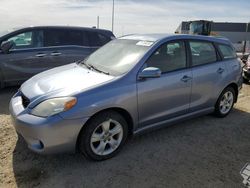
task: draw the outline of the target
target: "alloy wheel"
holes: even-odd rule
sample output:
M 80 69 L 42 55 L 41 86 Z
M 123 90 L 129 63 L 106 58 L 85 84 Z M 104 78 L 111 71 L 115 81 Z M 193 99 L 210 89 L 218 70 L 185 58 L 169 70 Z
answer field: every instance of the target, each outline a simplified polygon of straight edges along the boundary
M 122 125 L 118 122 L 112 119 L 110 119 L 105 121 L 96 127 L 96 128 L 93 132 L 90 139 L 90 143 L 92 151 L 97 155 L 101 155 L 101 156 L 110 154 L 116 150 L 119 146 L 121 143 L 123 136 L 123 129 Z
M 221 99 L 219 106 L 220 112 L 223 114 L 227 114 L 231 109 L 233 105 L 234 101 L 234 96 L 232 92 L 231 91 L 227 91 L 227 93 L 226 91 Z

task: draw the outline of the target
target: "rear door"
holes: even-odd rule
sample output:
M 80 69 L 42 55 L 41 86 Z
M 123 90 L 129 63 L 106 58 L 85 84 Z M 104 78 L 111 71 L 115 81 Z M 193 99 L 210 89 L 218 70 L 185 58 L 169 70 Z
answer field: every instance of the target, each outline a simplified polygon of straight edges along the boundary
M 192 90 L 190 108 L 190 112 L 201 110 L 208 108 L 214 107 L 215 103 L 222 88 L 221 88 L 224 84 L 227 73 L 225 65 L 223 61 L 221 61 L 218 53 L 213 43 L 208 41 L 196 40 L 190 40 L 189 43 L 191 55 L 192 63 L 192 73 L 193 77 Z
M 192 78 L 191 70 L 187 66 L 187 56 L 185 48 L 185 41 L 172 41 L 165 44 L 158 48 L 146 62 L 146 67 L 155 67 L 159 68 L 162 72 L 161 78 L 149 78 L 145 80 L 137 80 L 138 104 L 138 109 L 140 125 L 142 127 L 171 118 L 188 113 L 189 107 L 191 90 Z
M 46 46 L 48 59 L 51 64 L 51 67 L 54 67 L 63 65 L 75 62 L 76 61 L 85 59 L 91 52 L 87 35 L 85 31 L 78 29 L 64 28 L 66 29 L 60 28 L 50 28 L 44 30 L 44 46 L 45 48 Z

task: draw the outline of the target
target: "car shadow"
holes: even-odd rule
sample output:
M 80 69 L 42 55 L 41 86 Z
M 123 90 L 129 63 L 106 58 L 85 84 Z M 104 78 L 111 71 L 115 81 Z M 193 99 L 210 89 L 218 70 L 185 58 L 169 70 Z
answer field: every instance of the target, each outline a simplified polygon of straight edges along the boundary
M 9 114 L 9 108 L 8 108 L 11 97 L 16 93 L 19 87 L 6 87 L 8 88 L 0 89 L 0 115 L 3 114 L 3 115 L 6 114 L 6 115 Z
M 245 82 L 242 84 L 249 85 L 250 85 L 250 81 L 246 82 Z
M 249 127 L 250 115 L 247 111 L 235 109 L 225 118 L 216 118 L 209 115 L 190 120 L 165 128 L 130 139 L 120 153 L 115 157 L 109 160 L 98 162 L 88 161 L 79 154 L 38 155 L 28 150 L 23 138 L 19 138 L 13 153 L 13 170 L 16 181 L 17 187 L 124 187 L 225 187 L 240 187 L 242 181 L 239 172 L 245 163 L 250 160 L 250 131 Z

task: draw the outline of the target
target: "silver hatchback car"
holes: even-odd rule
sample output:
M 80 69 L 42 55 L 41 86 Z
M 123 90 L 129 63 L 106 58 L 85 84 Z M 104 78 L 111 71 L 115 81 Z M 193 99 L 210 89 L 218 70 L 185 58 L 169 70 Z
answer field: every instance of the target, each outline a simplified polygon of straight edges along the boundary
M 159 128 L 186 119 L 214 112 L 219 118 L 228 115 L 237 99 L 238 93 L 242 83 L 242 71 L 240 63 L 237 59 L 234 49 L 228 40 L 210 37 L 186 35 L 153 35 L 134 35 L 122 37 L 109 43 L 95 52 L 83 61 L 52 69 L 37 75 L 25 82 L 11 100 L 10 105 L 10 110 L 16 130 L 26 141 L 30 149 L 39 153 L 50 153 L 79 151 L 87 157 L 94 160 L 103 160 L 111 157 L 118 153 L 129 135 L 138 134 L 148 130 Z

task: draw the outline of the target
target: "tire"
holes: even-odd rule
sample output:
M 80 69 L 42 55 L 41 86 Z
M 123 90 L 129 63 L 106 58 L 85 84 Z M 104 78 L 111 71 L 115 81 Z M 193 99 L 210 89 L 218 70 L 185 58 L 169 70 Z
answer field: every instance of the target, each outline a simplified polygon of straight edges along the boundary
M 118 113 L 114 111 L 106 111 L 95 116 L 87 123 L 85 128 L 81 131 L 78 144 L 79 150 L 86 158 L 93 160 L 99 161 L 108 159 L 116 155 L 120 151 L 126 140 L 128 133 L 128 126 L 126 120 Z
M 222 117 L 226 117 L 229 114 L 233 107 L 236 100 L 235 101 L 236 97 L 235 90 L 231 87 L 227 87 L 227 88 L 223 90 L 223 91 L 219 97 L 216 103 L 215 107 L 215 111 L 214 111 L 216 116 L 222 118 Z

